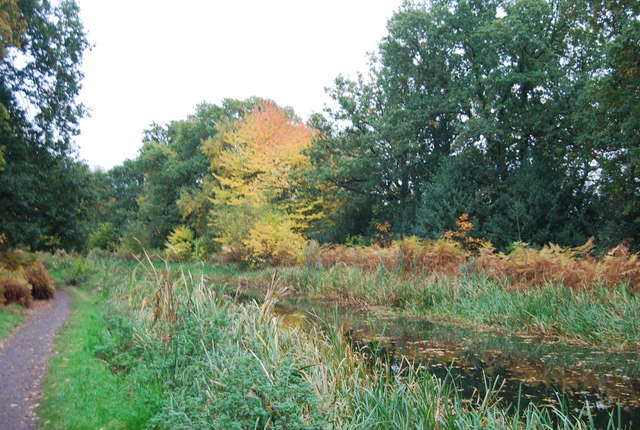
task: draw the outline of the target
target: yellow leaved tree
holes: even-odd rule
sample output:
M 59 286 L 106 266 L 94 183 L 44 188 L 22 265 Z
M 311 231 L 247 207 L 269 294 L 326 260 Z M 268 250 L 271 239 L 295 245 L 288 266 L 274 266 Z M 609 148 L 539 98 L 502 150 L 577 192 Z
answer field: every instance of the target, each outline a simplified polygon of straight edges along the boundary
M 209 144 L 212 174 L 216 184 L 212 189 L 211 201 L 213 205 L 211 224 L 215 227 L 218 242 L 234 256 L 256 262 L 279 263 L 293 263 L 299 260 L 306 238 L 305 233 L 312 221 L 322 216 L 321 202 L 300 192 L 301 184 L 298 173 L 309 165 L 309 160 L 304 151 L 312 142 L 314 131 L 287 112 L 271 102 L 263 102 L 236 122 L 220 126 L 220 133 L 217 141 Z

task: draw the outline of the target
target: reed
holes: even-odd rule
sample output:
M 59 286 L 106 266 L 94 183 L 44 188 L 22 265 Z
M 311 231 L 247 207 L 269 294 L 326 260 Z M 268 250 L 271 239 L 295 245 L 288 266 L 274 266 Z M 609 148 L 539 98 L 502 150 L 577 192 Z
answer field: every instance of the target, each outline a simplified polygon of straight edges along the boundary
M 592 239 L 583 245 L 570 249 L 551 244 L 538 249 L 531 248 L 523 244 L 516 244 L 508 255 L 497 251 L 489 242 L 474 242 L 472 247 L 465 247 L 466 241 L 461 242 L 446 238 L 435 241 L 422 240 L 415 237 L 408 237 L 382 248 L 378 246 L 348 247 L 341 245 L 320 246 L 316 244 L 309 244 L 304 253 L 307 267 L 320 267 L 328 268 L 344 265 L 361 269 L 368 272 L 384 270 L 398 271 L 423 276 L 463 276 L 471 269 L 500 283 L 506 284 L 513 289 L 528 289 L 551 283 L 561 284 L 576 289 L 604 286 L 611 288 L 626 284 L 632 293 L 640 292 L 640 261 L 637 254 L 632 254 L 626 246 L 620 245 L 599 258 L 592 256 L 595 245 Z
M 134 396 L 128 403 L 142 408 L 136 417 L 149 417 L 144 425 L 150 428 L 329 428 L 342 429 L 365 428 L 443 428 L 550 428 L 560 422 L 567 429 L 591 427 L 560 411 L 530 407 L 523 411 L 510 411 L 489 396 L 463 402 L 452 385 L 408 364 L 400 373 L 379 360 L 374 366 L 343 339 L 340 328 L 330 321 L 325 324 L 288 325 L 272 312 L 273 305 L 292 287 L 291 276 L 320 276 L 314 272 L 295 273 L 293 269 L 265 272 L 265 299 L 260 303 L 234 303 L 207 282 L 204 269 L 199 274 L 153 265 L 145 261 L 132 272 L 113 262 L 101 263 L 99 280 L 93 281 L 94 286 L 104 282 L 95 304 L 104 310 L 93 327 L 99 331 L 103 324 L 106 333 L 98 334 L 92 349 L 106 366 L 116 372 L 117 386 Z M 135 396 L 150 396 L 142 387 L 162 387 L 152 397 L 155 403 L 142 406 Z M 354 283 L 360 283 L 362 276 L 377 276 L 360 270 L 347 269 L 348 276 L 356 276 Z M 387 282 L 388 274 L 378 275 L 379 282 Z M 327 289 L 345 273 L 336 279 L 327 280 Z M 47 410 L 55 410 L 55 404 L 48 403 Z
M 588 287 L 567 288 L 564 284 L 549 282 L 530 288 L 513 288 L 512 284 L 498 281 L 482 272 L 470 270 L 463 276 L 417 275 L 400 270 L 370 271 L 344 265 L 337 265 L 329 268 L 315 269 L 297 267 L 280 269 L 281 282 L 289 288 L 289 294 L 347 308 L 365 308 L 379 306 L 416 316 L 427 316 L 432 319 L 452 322 L 481 329 L 494 328 L 523 333 L 550 335 L 594 343 L 613 345 L 620 348 L 639 346 L 640 297 L 625 283 L 612 286 L 601 283 Z M 227 278 L 226 283 L 232 289 L 240 287 L 244 290 L 264 290 L 271 270 L 266 269 L 235 280 Z

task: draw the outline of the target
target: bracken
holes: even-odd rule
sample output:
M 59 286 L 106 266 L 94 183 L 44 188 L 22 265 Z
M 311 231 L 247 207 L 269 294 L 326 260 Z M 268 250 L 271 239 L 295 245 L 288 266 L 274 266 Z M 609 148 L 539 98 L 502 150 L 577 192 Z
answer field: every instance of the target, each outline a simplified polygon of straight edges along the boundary
M 27 282 L 23 280 L 0 280 L 0 288 L 4 291 L 3 295 L 7 303 L 16 303 L 25 307 L 29 307 L 32 301 L 31 290 L 31 285 Z
M 37 262 L 29 269 L 24 273 L 28 282 L 32 287 L 31 293 L 34 299 L 41 300 L 49 300 L 55 296 L 55 284 L 53 278 L 47 271 L 41 262 Z

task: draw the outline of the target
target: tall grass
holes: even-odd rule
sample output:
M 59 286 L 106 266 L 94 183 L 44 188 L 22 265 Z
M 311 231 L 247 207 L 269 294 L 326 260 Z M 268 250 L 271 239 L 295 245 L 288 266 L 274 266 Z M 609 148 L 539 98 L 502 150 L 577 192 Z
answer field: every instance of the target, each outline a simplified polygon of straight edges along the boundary
M 640 292 L 640 261 L 637 255 L 630 253 L 627 247 L 620 245 L 598 259 L 591 254 L 595 246 L 591 240 L 579 247 L 565 248 L 550 244 L 536 250 L 519 244 L 508 254 L 497 252 L 489 242 L 471 251 L 455 241 L 444 239 L 433 241 L 422 240 L 414 237 L 409 237 L 383 248 L 378 246 L 356 247 L 347 247 L 340 245 L 320 246 L 312 242 L 305 250 L 307 266 L 331 268 L 340 265 L 359 268 L 369 272 L 384 270 L 401 271 L 422 276 L 431 275 L 462 276 L 470 271 L 476 271 L 498 283 L 503 283 L 514 289 L 525 289 L 549 283 L 560 283 L 571 288 L 590 288 L 598 285 L 612 288 L 625 283 L 632 292 Z
M 633 294 L 625 283 L 612 287 L 600 283 L 588 288 L 570 288 L 558 283 L 546 283 L 533 288 L 513 289 L 510 285 L 496 281 L 485 274 L 474 272 L 461 276 L 423 276 L 396 270 L 388 270 L 372 272 L 355 267 L 339 265 L 325 269 L 295 268 L 280 268 L 283 284 L 289 287 L 290 293 L 348 307 L 359 306 L 381 306 L 393 308 L 412 315 L 427 316 L 431 319 L 449 321 L 472 327 L 505 329 L 510 331 L 552 335 L 594 343 L 614 345 L 618 347 L 640 347 L 640 295 Z M 236 280 L 236 284 L 228 280 L 232 287 L 239 286 L 246 289 L 265 287 L 270 271 L 266 270 Z
M 286 324 L 272 312 L 272 307 L 290 283 L 272 273 L 266 280 L 266 298 L 261 304 L 232 302 L 205 281 L 204 271 L 198 277 L 166 266 L 158 268 L 147 260 L 143 266 L 128 273 L 111 262 L 100 267 L 102 290 L 99 306 L 103 311 L 95 315 L 99 341 L 77 340 L 81 349 L 92 351 L 123 385 L 115 385 L 129 394 L 130 411 L 149 428 L 291 429 L 352 428 L 408 429 L 489 428 L 511 429 L 534 428 L 591 428 L 590 424 L 578 424 L 565 412 L 531 407 L 523 411 L 509 412 L 490 397 L 477 399 L 470 405 L 462 401 L 451 386 L 411 366 L 399 373 L 381 363 L 381 371 L 375 373 L 357 350 L 352 349 L 332 324 L 307 330 Z M 71 401 L 49 395 L 47 409 L 55 411 L 62 401 L 68 404 L 64 414 L 75 415 Z M 126 412 L 114 406 L 111 423 L 125 422 L 118 415 Z M 103 399 L 95 398 L 93 407 L 104 411 Z M 154 387 L 154 395 L 145 397 L 145 387 Z M 107 379 L 97 379 L 96 384 L 110 383 Z

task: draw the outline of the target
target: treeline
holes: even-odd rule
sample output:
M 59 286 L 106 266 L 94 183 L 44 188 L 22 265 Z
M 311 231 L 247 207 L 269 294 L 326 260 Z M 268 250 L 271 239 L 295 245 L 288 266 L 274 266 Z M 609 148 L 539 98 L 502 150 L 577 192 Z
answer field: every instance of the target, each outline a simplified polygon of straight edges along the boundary
M 452 228 L 455 219 L 462 213 L 469 213 L 480 235 L 502 248 L 512 241 L 577 245 L 593 235 L 601 245 L 611 246 L 626 239 L 637 240 L 640 226 L 639 174 L 640 122 L 638 97 L 640 46 L 639 4 L 635 2 L 589 2 L 526 0 L 518 1 L 434 1 L 424 5 L 406 4 L 388 21 L 389 34 L 380 43 L 368 76 L 352 80 L 339 78 L 330 93 L 339 106 L 314 122 L 325 134 L 312 151 L 322 176 L 350 196 L 341 234 L 370 233 L 372 221 L 389 220 L 395 232 L 433 238 Z
M 82 76 L 80 68 L 83 53 L 88 45 L 77 7 L 73 1 L 3 0 L 0 4 L 0 247 L 19 246 L 32 249 L 81 247 L 88 225 L 90 203 L 93 198 L 91 190 L 86 185 L 91 175 L 87 166 L 75 159 L 72 141 L 78 130 L 78 122 L 85 112 L 85 108 L 76 99 L 80 89 Z
M 314 114 L 305 124 L 290 110 L 265 99 L 225 100 L 219 105 L 202 103 L 189 118 L 149 127 L 138 157 L 108 171 L 90 174 L 91 215 L 80 224 L 73 247 L 128 248 L 162 248 L 169 241 L 179 255 L 222 251 L 235 258 L 279 262 L 297 259 L 306 240 L 364 245 L 381 234 L 397 238 L 412 235 L 432 240 L 455 228 L 455 221 L 464 213 L 474 225 L 473 237 L 484 237 L 501 250 L 513 242 L 578 246 L 593 236 L 600 247 L 609 249 L 622 241 L 637 250 L 640 244 L 640 2 L 589 0 L 584 2 L 537 0 L 470 1 L 438 0 L 422 3 L 406 2 L 388 21 L 388 34 L 379 44 L 367 74 L 354 80 L 339 76 L 329 93 L 334 103 L 321 114 Z M 40 242 L 26 240 L 26 233 L 2 228 L 12 242 L 41 246 L 51 243 L 68 246 L 61 233 L 40 231 Z

